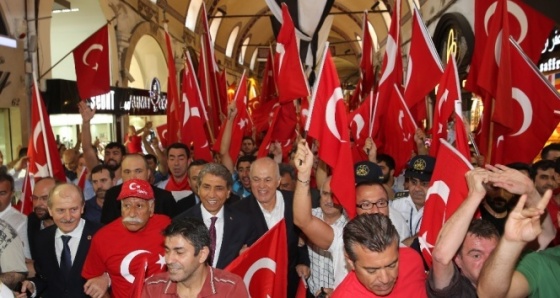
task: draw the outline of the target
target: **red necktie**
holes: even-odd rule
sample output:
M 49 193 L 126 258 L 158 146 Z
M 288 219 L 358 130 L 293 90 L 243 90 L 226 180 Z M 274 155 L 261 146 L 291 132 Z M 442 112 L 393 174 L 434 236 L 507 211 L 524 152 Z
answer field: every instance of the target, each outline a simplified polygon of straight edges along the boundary
M 209 228 L 210 238 L 210 258 L 209 258 L 211 265 L 213 262 L 216 245 L 216 231 L 215 224 L 218 218 L 214 216 L 212 217 L 211 218 L 211 224 Z

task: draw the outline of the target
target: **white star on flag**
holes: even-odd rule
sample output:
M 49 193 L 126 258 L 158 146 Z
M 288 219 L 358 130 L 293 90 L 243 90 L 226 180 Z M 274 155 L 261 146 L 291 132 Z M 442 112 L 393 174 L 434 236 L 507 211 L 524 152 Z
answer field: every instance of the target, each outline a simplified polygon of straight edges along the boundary
M 155 263 L 160 265 L 160 269 L 162 269 L 166 264 L 165 259 L 163 255 L 158 254 L 159 258 L 157 262 Z
M 434 246 L 427 241 L 427 232 L 424 232 L 421 237 L 418 238 L 419 240 L 421 250 L 426 250 L 431 256 L 431 250 Z

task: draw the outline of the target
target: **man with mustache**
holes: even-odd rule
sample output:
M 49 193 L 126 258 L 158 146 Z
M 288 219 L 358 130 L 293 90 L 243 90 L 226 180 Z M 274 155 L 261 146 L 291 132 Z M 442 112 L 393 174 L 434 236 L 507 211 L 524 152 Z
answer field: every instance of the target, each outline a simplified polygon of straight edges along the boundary
M 28 215 L 28 219 L 27 232 L 32 259 L 35 259 L 36 247 L 36 238 L 40 230 L 48 227 L 54 224 L 52 217 L 48 214 L 47 202 L 50 191 L 56 186 L 56 180 L 51 177 L 45 177 L 35 183 L 32 196 L 33 212 Z
M 109 169 L 109 167 L 105 165 L 99 165 L 94 167 L 91 174 L 91 179 L 95 193 L 95 197 L 88 199 L 85 204 L 84 218 L 93 222 L 97 223 L 101 223 L 101 215 L 103 204 L 105 200 L 105 195 L 107 190 L 114 186 L 115 182 L 114 180 L 115 176 L 113 171 Z
M 245 285 L 240 277 L 229 272 L 214 268 L 209 265 L 210 241 L 209 231 L 203 222 L 194 218 L 185 218 L 175 221 L 166 228 L 163 233 L 165 237 L 165 262 L 169 271 L 147 278 L 142 293 L 143 298 L 156 297 L 230 297 L 242 298 L 249 297 Z
M 154 193 L 151 186 L 146 180 L 138 179 L 130 179 L 123 183 L 121 191 L 117 199 L 121 202 L 121 217 L 102 228 L 94 237 L 82 271 L 82 276 L 88 280 L 84 286 L 85 293 L 95 298 L 105 295 L 110 284 L 111 288 L 110 297 L 131 297 L 137 286 L 141 285 L 142 280 L 134 281 L 141 276 L 150 276 L 165 270 L 162 230 L 170 223 L 169 217 L 154 213 Z
M 99 225 L 80 218 L 84 209 L 85 201 L 81 190 L 75 185 L 68 183 L 56 185 L 51 192 L 47 202 L 48 210 L 55 224 L 38 232 L 37 243 L 41 243 L 41 249 L 36 251 L 35 267 L 37 271 L 36 277 L 23 282 L 22 288 L 15 290 L 24 292 L 28 290 L 35 295 L 46 298 L 51 297 L 87 297 L 83 289 L 86 280 L 81 277 L 80 273 L 90 246 L 92 236 L 99 229 Z

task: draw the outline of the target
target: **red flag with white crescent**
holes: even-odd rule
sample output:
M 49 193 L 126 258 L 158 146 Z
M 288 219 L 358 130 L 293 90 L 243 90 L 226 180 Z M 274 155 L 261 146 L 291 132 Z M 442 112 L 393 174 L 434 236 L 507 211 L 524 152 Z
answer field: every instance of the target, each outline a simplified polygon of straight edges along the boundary
M 167 138 L 168 126 L 166 123 L 156 127 L 157 134 L 161 143 L 164 148 L 168 146 L 170 144 Z
M 180 124 L 181 119 L 180 112 L 181 106 L 179 101 L 178 88 L 176 74 L 175 60 L 171 44 L 171 39 L 168 32 L 166 30 L 165 35 L 167 54 L 168 81 L 167 88 L 167 124 L 170 132 L 167 136 L 167 141 L 171 143 L 175 143 L 179 141 Z
M 78 90 L 81 99 L 84 100 L 97 95 L 108 93 L 110 89 L 109 47 L 108 42 L 108 27 L 104 26 L 97 31 L 75 48 L 73 52 Z
M 315 84 L 307 121 L 306 128 L 309 136 L 314 138 L 319 141 L 319 146 L 318 157 L 332 168 L 332 172 L 333 180 L 338 182 L 331 186 L 334 195 L 345 209 L 349 217 L 353 218 L 356 212 L 355 201 L 355 195 L 352 152 L 351 151 L 347 115 L 339 80 L 336 69 L 331 57 L 330 52 L 326 46 L 323 55 L 323 60 L 321 65 L 317 82 Z
M 33 210 L 32 196 L 33 184 L 33 179 L 30 179 L 29 171 L 27 171 L 24 179 L 21 192 L 21 196 L 18 202 L 13 207 L 18 210 L 25 215 L 29 215 Z
M 28 145 L 28 170 L 31 176 L 35 178 L 46 177 L 53 177 L 60 181 L 65 182 L 66 178 L 63 166 L 58 154 L 58 150 L 46 108 L 40 94 L 35 82 L 32 88 L 31 117 L 31 127 L 32 129 Z
M 275 59 L 276 73 L 276 80 L 278 88 L 278 96 L 281 103 L 295 100 L 309 95 L 309 90 L 306 79 L 300 59 L 294 25 L 289 13 L 287 5 L 282 3 L 282 27 L 278 35 L 277 39 Z
M 286 297 L 287 293 L 288 259 L 287 253 L 285 246 L 287 241 L 285 220 L 282 219 L 256 242 L 228 265 L 224 270 L 231 272 L 242 277 L 245 284 L 251 297 Z
M 436 242 L 440 230 L 446 220 L 456 211 L 468 194 L 468 188 L 465 176 L 466 172 L 473 168 L 469 161 L 456 149 L 444 139 L 440 139 L 441 144 L 437 153 L 436 162 L 426 197 L 424 209 L 424 214 L 418 235 L 420 246 L 426 263 L 431 267 L 432 263 L 432 257 L 431 252 Z
M 86 181 L 88 174 L 87 167 L 83 167 L 82 172 L 81 170 L 79 177 L 78 175 L 77 186 L 81 188 L 80 189 L 84 190 Z

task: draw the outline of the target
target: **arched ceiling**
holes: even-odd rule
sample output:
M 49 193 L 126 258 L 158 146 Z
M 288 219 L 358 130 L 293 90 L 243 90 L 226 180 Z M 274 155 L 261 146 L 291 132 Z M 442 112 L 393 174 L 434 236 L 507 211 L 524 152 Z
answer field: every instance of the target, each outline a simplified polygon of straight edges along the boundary
M 394 4 L 394 0 L 336 0 L 330 12 L 333 16 L 333 21 L 328 40 L 334 48 L 334 56 L 341 81 L 357 79 L 358 66 L 361 52 L 357 37 L 362 35 L 361 27 L 363 11 L 368 10 L 368 20 L 372 24 L 379 43 L 378 48 L 383 52 L 390 19 L 386 4 L 390 7 Z M 245 54 L 244 66 L 248 68 L 252 56 L 257 47 L 267 47 L 275 41 L 270 18 L 272 14 L 264 0 L 205 0 L 209 22 L 212 22 L 212 16 L 219 10 L 224 13 L 215 41 L 216 52 L 223 57 L 230 34 L 236 26 L 240 27 L 231 59 L 236 65 L 241 51 L 241 45 L 247 36 L 251 38 Z M 177 26 L 184 26 L 189 6 L 193 0 L 183 1 L 157 0 L 157 5 L 163 8 L 174 20 Z M 414 0 L 402 0 L 401 25 L 403 26 L 402 33 L 402 42 L 410 38 L 406 36 L 406 28 L 410 26 L 410 8 Z M 378 53 L 376 59 L 379 64 L 382 56 Z

